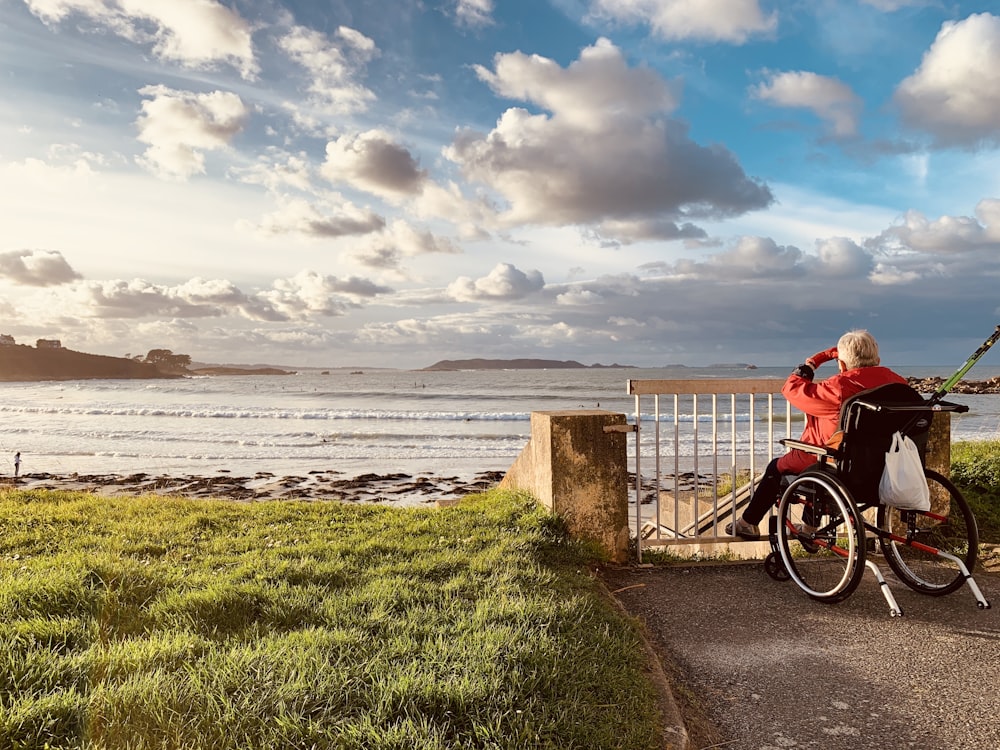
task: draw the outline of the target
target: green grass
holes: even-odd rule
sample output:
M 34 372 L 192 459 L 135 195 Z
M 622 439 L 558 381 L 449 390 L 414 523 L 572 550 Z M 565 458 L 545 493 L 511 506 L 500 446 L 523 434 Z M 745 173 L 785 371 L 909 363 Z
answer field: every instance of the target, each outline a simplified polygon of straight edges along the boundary
M 976 519 L 982 543 L 1000 544 L 1000 441 L 955 442 L 951 448 L 951 479 L 968 502 Z
M 3 491 L 0 499 L 0 748 L 130 748 L 331 748 L 345 749 L 543 748 L 654 748 L 660 731 L 655 691 L 646 674 L 636 626 L 603 598 L 587 570 L 593 551 L 567 540 L 560 523 L 525 497 L 496 491 L 444 510 L 405 509 L 294 501 L 251 504 L 153 497 L 109 498 L 80 493 Z

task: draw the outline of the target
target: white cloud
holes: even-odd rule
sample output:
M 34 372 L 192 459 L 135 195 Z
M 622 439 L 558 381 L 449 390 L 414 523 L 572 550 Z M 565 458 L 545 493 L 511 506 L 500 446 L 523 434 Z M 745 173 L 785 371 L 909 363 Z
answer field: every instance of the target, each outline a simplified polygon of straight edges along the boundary
M 609 220 L 601 223 L 596 229 L 597 236 L 604 237 L 620 238 L 621 242 L 627 244 L 634 242 L 652 240 L 700 240 L 707 239 L 707 234 L 705 230 L 689 222 L 681 224 L 665 219 L 652 218 L 635 220 Z
M 444 154 L 461 167 L 467 179 L 484 184 L 502 196 L 509 208 L 498 216 L 503 224 L 591 224 L 614 221 L 654 220 L 659 222 L 733 216 L 769 205 L 773 197 L 767 187 L 747 177 L 732 154 L 721 146 L 701 147 L 688 138 L 686 124 L 662 118 L 663 110 L 675 106 L 670 89 L 652 70 L 626 68 L 620 51 L 605 39 L 581 52 L 580 60 L 564 70 L 551 60 L 517 54 L 496 56 L 495 71 L 476 70 L 493 89 L 508 96 L 520 96 L 552 110 L 552 115 L 533 114 L 522 108 L 508 109 L 488 135 L 463 130 Z
M 841 138 L 854 136 L 857 132 L 859 115 L 863 105 L 862 100 L 844 83 L 836 79 L 805 71 L 770 73 L 767 81 L 751 88 L 751 95 L 757 98 L 782 107 L 793 107 L 809 109 L 826 122 L 833 136 Z
M 272 147 L 265 150 L 252 165 L 233 169 L 232 173 L 245 183 L 260 185 L 275 193 L 287 187 L 301 191 L 312 192 L 312 164 L 307 154 L 300 152 L 295 154 L 280 151 Z
M 328 142 L 326 149 L 326 159 L 321 169 L 323 176 L 335 183 L 345 183 L 378 195 L 394 197 L 419 193 L 426 179 L 426 173 L 419 168 L 418 162 L 406 148 L 396 143 L 389 134 L 381 130 L 372 130 L 351 136 L 346 135 Z
M 334 316 L 342 314 L 348 307 L 358 305 L 360 300 L 391 292 L 391 288 L 378 285 L 369 280 L 351 276 L 344 279 L 311 271 L 302 271 L 293 277 L 275 281 L 272 289 L 261 293 L 259 297 L 264 300 L 284 319 L 305 319 L 312 316 Z
M 942 216 L 935 220 L 928 219 L 923 213 L 913 210 L 906 212 L 901 221 L 870 240 L 867 245 L 875 250 L 891 253 L 913 251 L 935 255 L 952 256 L 951 262 L 955 262 L 955 256 L 977 251 L 985 251 L 1000 260 L 1000 199 L 983 199 L 976 207 L 974 216 Z
M 494 9 L 494 0 L 457 0 L 456 9 L 456 18 L 461 25 L 477 28 L 494 24 L 492 16 Z
M 656 35 L 667 40 L 693 39 L 741 44 L 752 36 L 772 33 L 777 27 L 777 14 L 764 15 L 757 0 L 595 0 L 590 11 L 598 19 L 606 18 L 625 23 L 647 23 Z
M 359 277 L 340 278 L 304 269 L 293 277 L 275 280 L 270 288 L 249 295 L 229 280 L 195 278 L 174 286 L 155 284 L 143 279 L 94 281 L 79 284 L 71 291 L 79 315 L 111 320 L 123 320 L 156 317 L 184 319 L 237 317 L 261 321 L 279 322 L 342 315 L 349 307 L 357 307 L 364 300 L 389 293 L 392 289 Z
M 816 251 L 819 262 L 818 269 L 818 274 L 838 277 L 860 279 L 868 275 L 873 267 L 873 260 L 871 255 L 863 248 L 851 240 L 841 237 L 835 237 L 816 241 Z
M 507 263 L 498 263 L 487 276 L 474 280 L 468 277 L 460 277 L 448 286 L 448 294 L 458 301 L 473 301 L 486 299 L 497 300 L 510 300 L 519 299 L 542 289 L 545 283 L 542 274 L 536 270 L 524 272 Z
M 370 60 L 380 53 L 372 40 L 354 29 L 343 26 L 336 29 L 333 41 L 319 31 L 296 25 L 279 40 L 278 44 L 289 58 L 304 68 L 311 76 L 307 89 L 313 105 L 334 113 L 347 114 L 365 110 L 376 98 L 373 92 L 355 80 Z
M 805 256 L 801 250 L 793 246 L 779 246 L 773 239 L 766 237 L 740 237 L 730 249 L 710 256 L 704 261 L 681 260 L 676 264 L 674 272 L 683 275 L 716 278 L 732 278 L 746 280 L 764 278 L 768 279 L 800 277 L 806 273 Z
M 558 305 L 575 306 L 583 306 L 595 304 L 603 300 L 601 295 L 589 289 L 583 289 L 576 287 L 571 287 L 568 291 L 561 293 L 556 296 L 556 301 Z
M 1000 16 L 980 12 L 958 22 L 946 22 L 924 56 L 919 68 L 897 87 L 894 98 L 905 123 L 911 127 L 929 133 L 938 145 L 972 147 L 982 144 L 1000 144 Z
M 219 317 L 247 303 L 247 296 L 230 282 L 222 280 L 207 280 L 196 278 L 174 287 L 155 284 L 143 279 L 95 281 L 82 283 L 75 289 L 75 296 L 84 309 L 84 314 L 97 317 L 122 319 L 159 316 L 182 318 Z
M 257 226 L 258 230 L 267 235 L 298 234 L 304 236 L 319 238 L 333 238 L 354 235 L 361 235 L 381 231 L 385 226 L 385 219 L 369 209 L 362 209 L 345 200 L 332 205 L 329 201 L 311 202 L 304 199 L 282 199 L 280 209 L 264 216 Z
M 620 50 L 607 39 L 601 38 L 592 46 L 583 49 L 578 60 L 563 68 L 551 59 L 521 53 L 497 54 L 494 59 L 495 72 L 481 66 L 474 66 L 478 76 L 498 94 L 508 98 L 534 102 L 580 130 L 591 128 L 598 132 L 606 129 L 609 124 L 627 118 L 670 112 L 678 106 L 678 96 L 674 89 L 653 70 L 648 68 L 629 68 Z
M 416 228 L 405 220 L 396 220 L 387 226 L 384 231 L 366 238 L 351 250 L 349 254 L 351 258 L 365 266 L 376 269 L 391 270 L 398 269 L 404 257 L 412 257 L 431 254 L 458 254 L 462 252 L 461 248 L 447 238 L 438 236 L 429 230 Z
M 252 44 L 252 30 L 249 23 L 231 8 L 213 0 L 24 0 L 31 12 L 47 23 L 59 23 L 76 14 L 136 44 L 151 45 L 156 57 L 194 68 L 203 67 L 219 62 L 229 63 L 239 69 L 245 78 L 253 79 L 258 71 Z
M 0 253 L 0 280 L 7 279 L 18 284 L 41 287 L 65 284 L 83 277 L 75 271 L 59 251 L 29 250 Z
M 149 145 L 139 162 L 153 173 L 162 178 L 183 180 L 205 171 L 205 151 L 223 149 L 243 128 L 249 113 L 239 96 L 231 92 L 217 91 L 204 94 L 174 90 L 163 86 L 146 86 L 138 92 L 149 98 L 142 103 L 142 113 L 135 123 L 139 129 L 138 140 Z

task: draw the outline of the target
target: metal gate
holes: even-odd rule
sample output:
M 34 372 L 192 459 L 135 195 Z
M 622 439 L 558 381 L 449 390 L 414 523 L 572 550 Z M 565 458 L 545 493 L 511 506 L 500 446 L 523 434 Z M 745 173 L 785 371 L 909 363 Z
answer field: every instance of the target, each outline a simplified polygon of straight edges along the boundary
M 639 562 L 645 546 L 702 545 L 689 552 L 702 551 L 713 545 L 737 540 L 723 531 L 726 523 L 748 503 L 755 483 L 771 458 L 784 450 L 777 441 L 801 433 L 804 416 L 780 395 L 784 379 L 669 380 L 628 380 L 628 392 L 635 397 L 635 503 L 633 523 Z

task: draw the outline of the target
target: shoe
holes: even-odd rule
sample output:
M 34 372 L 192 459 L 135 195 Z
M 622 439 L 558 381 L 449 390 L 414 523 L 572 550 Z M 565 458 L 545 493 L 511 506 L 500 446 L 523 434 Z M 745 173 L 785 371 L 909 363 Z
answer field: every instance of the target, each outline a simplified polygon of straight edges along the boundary
M 734 523 L 732 522 L 725 526 L 725 531 L 726 535 L 739 537 L 746 540 L 759 540 L 760 538 L 758 527 L 750 524 L 739 517 Z
M 813 536 L 817 528 L 801 524 L 795 524 L 794 527 L 796 534 L 796 538 L 805 551 L 811 554 L 814 554 L 819 551 L 819 545 L 813 540 Z

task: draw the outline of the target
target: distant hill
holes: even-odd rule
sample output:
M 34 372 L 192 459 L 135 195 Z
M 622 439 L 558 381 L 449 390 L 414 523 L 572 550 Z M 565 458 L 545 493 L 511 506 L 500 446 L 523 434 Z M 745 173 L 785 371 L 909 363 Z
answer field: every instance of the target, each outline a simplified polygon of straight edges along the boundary
M 524 358 L 520 359 L 480 359 L 453 360 L 442 360 L 422 370 L 429 371 L 470 370 L 539 369 L 575 369 L 598 368 L 630 368 L 633 366 L 615 364 L 609 365 L 596 364 L 588 366 L 576 361 L 549 360 Z
M 83 353 L 63 348 L 42 349 L 21 345 L 0 345 L 0 381 L 30 381 L 96 379 L 150 379 L 183 377 L 181 374 L 161 372 L 155 365 L 130 359 Z

